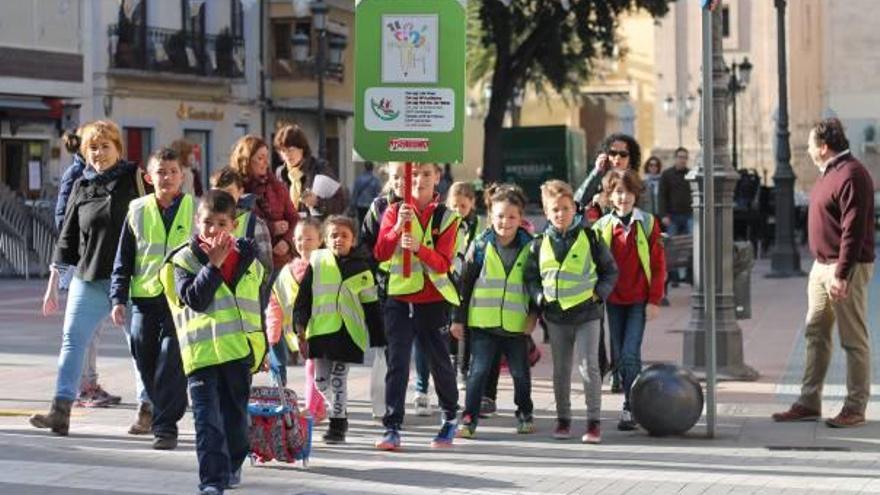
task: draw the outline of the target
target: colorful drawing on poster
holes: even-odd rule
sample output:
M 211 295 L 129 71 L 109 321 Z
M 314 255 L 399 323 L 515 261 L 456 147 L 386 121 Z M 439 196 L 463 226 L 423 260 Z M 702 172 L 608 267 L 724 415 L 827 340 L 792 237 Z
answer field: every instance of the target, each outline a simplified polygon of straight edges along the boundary
M 382 83 L 409 83 L 414 82 L 437 83 L 438 47 L 438 15 L 383 15 L 382 20 Z

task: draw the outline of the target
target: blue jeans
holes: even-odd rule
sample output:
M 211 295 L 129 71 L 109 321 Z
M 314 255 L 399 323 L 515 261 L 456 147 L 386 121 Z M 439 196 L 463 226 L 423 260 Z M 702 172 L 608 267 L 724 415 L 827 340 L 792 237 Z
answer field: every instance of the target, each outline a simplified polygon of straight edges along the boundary
M 134 304 L 131 309 L 131 321 L 129 341 L 131 352 L 144 383 L 148 396 L 152 399 L 153 409 L 152 431 L 155 436 L 176 437 L 178 432 L 177 423 L 184 415 L 187 405 L 187 382 L 183 371 L 179 345 L 173 320 L 167 304 L 164 300 L 158 303 L 141 306 Z
M 496 357 L 500 352 L 507 357 L 508 368 L 514 383 L 514 401 L 517 407 L 516 416 L 522 419 L 531 419 L 533 410 L 533 403 L 531 397 L 531 382 L 530 369 L 528 361 L 528 345 L 526 336 L 501 336 L 477 329 L 471 331 L 471 354 L 472 358 L 467 383 L 466 404 L 464 414 L 470 416 L 473 424 L 477 424 L 482 399 L 485 395 L 487 383 L 495 368 Z
M 669 213 L 670 220 L 670 224 L 667 228 L 667 234 L 671 236 L 674 235 L 687 235 L 692 233 L 693 229 L 693 215 L 690 213 Z
M 430 371 L 429 362 L 427 357 L 420 347 L 417 339 L 415 339 L 413 347 L 413 358 L 415 366 L 416 375 L 415 382 L 415 392 L 427 394 L 430 381 Z
M 288 352 L 287 346 L 284 338 L 281 338 L 276 344 L 269 346 L 267 354 L 269 358 L 269 372 L 273 379 L 273 383 L 279 383 L 283 386 L 286 386 L 287 380 L 287 373 L 286 368 L 287 364 Z
M 88 349 L 97 328 L 110 313 L 111 305 L 109 294 L 110 280 L 84 281 L 75 275 L 70 284 L 64 318 L 62 343 L 58 363 L 58 375 L 56 385 L 55 398 L 65 400 L 74 400 L 79 390 L 83 367 Z
M 622 305 L 606 303 L 607 309 L 612 357 L 621 376 L 622 388 L 624 392 L 624 409 L 630 410 L 630 388 L 641 370 L 641 348 L 646 320 L 646 304 L 642 303 L 630 305 Z
M 250 365 L 251 357 L 240 360 L 228 362 L 195 370 L 187 378 L 196 433 L 196 448 L 199 465 L 200 490 L 210 486 L 218 488 L 221 492 L 228 486 L 230 475 L 239 469 L 247 456 L 250 447 L 248 437 L 249 422 L 247 408 L 251 380 Z

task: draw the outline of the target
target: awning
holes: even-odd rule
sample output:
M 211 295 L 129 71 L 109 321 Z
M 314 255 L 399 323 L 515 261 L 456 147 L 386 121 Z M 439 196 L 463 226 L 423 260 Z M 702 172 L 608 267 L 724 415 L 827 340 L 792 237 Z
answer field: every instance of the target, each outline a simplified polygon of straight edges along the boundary
M 0 110 L 19 110 L 42 111 L 49 111 L 53 109 L 41 99 L 22 99 L 0 98 Z

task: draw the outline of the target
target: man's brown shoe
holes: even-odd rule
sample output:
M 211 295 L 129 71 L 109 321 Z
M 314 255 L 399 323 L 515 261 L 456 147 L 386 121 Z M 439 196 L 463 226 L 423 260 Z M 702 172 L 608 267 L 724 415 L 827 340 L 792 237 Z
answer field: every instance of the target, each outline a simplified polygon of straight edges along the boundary
M 826 425 L 835 428 L 847 428 L 861 426 L 866 423 L 865 415 L 861 413 L 845 408 L 844 407 L 837 416 L 826 420 Z
M 815 421 L 819 420 L 821 415 L 819 411 L 811 410 L 797 403 L 792 405 L 789 410 L 782 412 L 773 414 L 772 419 L 776 422 L 796 422 Z

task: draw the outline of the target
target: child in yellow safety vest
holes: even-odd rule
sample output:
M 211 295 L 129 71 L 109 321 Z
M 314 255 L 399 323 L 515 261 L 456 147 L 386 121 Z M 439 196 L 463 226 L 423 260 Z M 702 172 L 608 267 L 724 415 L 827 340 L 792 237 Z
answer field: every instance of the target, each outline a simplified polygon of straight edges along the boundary
M 587 413 L 587 429 L 581 440 L 585 443 L 600 443 L 601 381 L 598 358 L 600 327 L 599 323 L 603 313 L 603 302 L 613 290 L 618 274 L 616 264 L 608 249 L 585 223 L 575 222 L 576 208 L 571 185 L 558 180 L 551 180 L 544 183 L 541 188 L 543 209 L 548 221 L 547 229 L 532 242 L 525 270 L 525 281 L 532 298 L 540 309 L 542 318 L 549 334 L 553 361 L 553 377 L 557 422 L 553 437 L 559 439 L 568 439 L 571 435 L 571 405 L 570 394 L 573 350 L 577 352 L 578 367 L 583 383 Z
M 306 354 L 315 361 L 315 384 L 322 393 L 329 396 L 331 405 L 329 430 L 322 437 L 327 444 L 345 443 L 347 428 L 347 377 L 350 363 L 362 363 L 367 346 L 384 346 L 383 329 L 377 289 L 370 266 L 369 253 L 356 247 L 356 225 L 349 217 L 334 215 L 325 221 L 325 248 L 313 251 L 294 304 L 293 321 L 298 334 L 304 337 Z
M 642 183 L 637 172 L 627 169 L 615 169 L 608 172 L 603 180 L 603 193 L 612 206 L 612 211 L 599 219 L 592 227 L 597 235 L 612 252 L 620 273 L 616 286 L 607 301 L 607 308 L 612 358 L 621 376 L 624 401 L 617 428 L 623 431 L 633 430 L 636 426 L 630 411 L 630 388 L 641 370 L 641 345 L 647 319 L 654 319 L 659 312 L 659 303 L 663 299 L 666 270 L 664 251 L 661 240 L 660 226 L 653 215 L 635 207 L 643 190 Z
M 166 148 L 156 152 L 148 159 L 145 178 L 154 186 L 154 193 L 132 201 L 120 237 L 111 279 L 110 297 L 113 305 L 111 316 L 114 323 L 119 326 L 126 325 L 126 306 L 131 306 L 130 348 L 153 408 L 151 431 L 154 436 L 153 449 L 165 450 L 176 448 L 178 432 L 177 423 L 183 416 L 187 407 L 186 386 L 174 324 L 160 281 L 160 271 L 166 255 L 178 246 L 187 242 L 193 233 L 194 197 L 181 192 L 183 174 L 176 152 Z
M 505 355 L 514 384 L 514 401 L 516 405 L 517 433 L 525 434 L 534 432 L 530 369 L 528 359 L 528 340 L 537 320 L 537 307 L 531 302 L 524 281 L 524 270 L 533 236 L 521 226 L 527 198 L 521 190 L 513 185 L 503 184 L 490 186 L 485 192 L 491 228 L 479 235 L 469 248 L 465 258 L 460 289 L 461 305 L 454 309 L 451 332 L 456 339 L 463 339 L 466 326 L 470 331 L 472 362 L 467 382 L 466 405 L 458 431 L 458 437 L 472 438 L 475 434 L 485 388 L 496 364 L 496 356 L 500 353 Z
M 205 194 L 197 211 L 198 236 L 169 254 L 161 273 L 161 278 L 175 323 L 184 372 L 187 376 L 195 428 L 201 493 L 219 493 L 240 483 L 242 464 L 250 449 L 248 434 L 249 423 L 247 409 L 252 374 L 260 369 L 266 350 L 266 338 L 263 329 L 261 299 L 265 270 L 257 258 L 253 240 L 235 238 L 232 234 L 236 225 L 236 205 L 232 195 L 213 188 Z
M 298 338 L 293 327 L 293 308 L 301 283 L 309 265 L 309 260 L 312 253 L 321 247 L 321 221 L 314 217 L 305 217 L 298 222 L 294 230 L 293 239 L 296 257 L 281 269 L 273 284 L 266 313 L 266 326 L 269 345 L 275 345 L 284 337 L 289 349 L 299 350 Z M 315 374 L 314 359 L 305 359 L 305 381 L 303 393 L 307 410 L 311 413 L 315 425 L 327 418 L 326 400 L 322 393 L 316 388 L 314 378 Z

